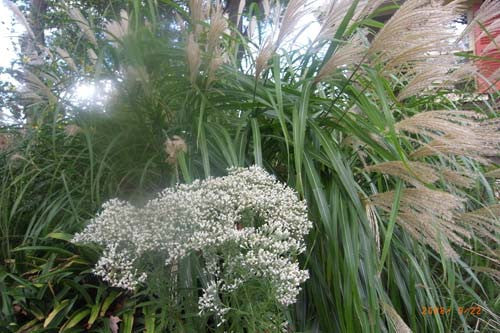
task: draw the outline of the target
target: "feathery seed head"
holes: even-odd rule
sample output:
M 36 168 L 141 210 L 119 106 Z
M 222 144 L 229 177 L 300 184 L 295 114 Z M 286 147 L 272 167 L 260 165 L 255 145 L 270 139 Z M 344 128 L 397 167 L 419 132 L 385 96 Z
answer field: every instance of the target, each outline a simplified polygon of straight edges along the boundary
M 165 151 L 167 155 L 167 162 L 170 164 L 175 164 L 177 161 L 177 154 L 180 152 L 187 152 L 187 145 L 184 140 L 180 137 L 176 135 L 174 135 L 171 140 L 169 137 L 165 142 L 164 145 L 165 147 Z
M 201 53 L 199 45 L 195 39 L 194 33 L 190 33 L 188 37 L 186 52 L 188 65 L 190 76 L 190 81 L 194 84 L 198 75 L 200 64 L 201 66 Z
M 402 193 L 399 210 L 397 217 L 397 222 L 411 235 L 418 241 L 428 245 L 438 252 L 442 248 L 445 255 L 453 259 L 457 259 L 458 255 L 448 242 L 448 241 L 463 247 L 469 247 L 464 239 L 470 238 L 470 232 L 454 222 L 454 215 L 463 208 L 463 199 L 446 192 L 428 189 L 424 187 L 404 189 Z M 372 203 L 386 213 L 391 213 L 395 192 L 391 191 L 374 195 L 370 197 Z
M 120 20 L 113 20 L 105 24 L 105 28 L 106 32 L 105 33 L 106 38 L 111 41 L 116 40 L 122 40 L 128 34 L 129 26 L 129 22 L 128 13 L 124 10 L 120 10 Z
M 69 8 L 68 13 L 68 14 L 72 20 L 74 20 L 77 25 L 85 36 L 93 45 L 97 47 L 97 41 L 88 21 L 86 20 L 82 14 L 79 9 L 72 7 L 74 8 Z

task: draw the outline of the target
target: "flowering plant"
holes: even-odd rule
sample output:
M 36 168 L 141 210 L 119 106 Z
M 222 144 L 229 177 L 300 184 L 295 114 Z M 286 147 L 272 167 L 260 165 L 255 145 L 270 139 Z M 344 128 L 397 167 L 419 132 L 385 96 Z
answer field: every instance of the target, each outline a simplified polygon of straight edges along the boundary
M 198 301 L 200 312 L 216 313 L 222 319 L 230 307 L 223 303 L 224 296 L 236 291 L 247 283 L 261 279 L 269 288 L 268 292 L 281 305 L 293 305 L 300 290 L 300 286 L 308 277 L 308 271 L 300 269 L 296 256 L 305 250 L 303 239 L 313 224 L 308 220 L 306 203 L 300 200 L 292 189 L 276 181 L 274 177 L 257 166 L 230 169 L 228 176 L 209 179 L 166 189 L 142 208 L 137 208 L 128 203 L 114 199 L 104 204 L 102 212 L 90 222 L 82 232 L 75 235 L 73 242 L 96 243 L 103 246 L 104 250 L 94 269 L 95 273 L 114 286 L 132 290 L 149 279 L 148 272 L 140 263 L 152 255 L 160 255 L 167 267 L 174 267 L 183 258 L 192 253 L 199 255 L 204 265 L 205 281 L 202 295 Z

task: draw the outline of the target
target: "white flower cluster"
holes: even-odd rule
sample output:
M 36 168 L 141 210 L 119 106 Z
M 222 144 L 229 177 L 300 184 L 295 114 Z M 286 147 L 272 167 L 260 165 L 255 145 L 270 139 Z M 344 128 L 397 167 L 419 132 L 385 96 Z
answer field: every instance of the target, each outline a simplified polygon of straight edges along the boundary
M 312 226 L 307 217 L 307 207 L 305 202 L 298 199 L 294 191 L 260 168 L 255 166 L 246 169 L 242 168 L 230 169 L 228 176 L 204 180 L 164 190 L 157 198 L 150 201 L 140 209 L 118 200 L 112 200 L 105 204 L 101 213 L 80 233 L 74 236 L 73 242 L 94 242 L 105 248 L 94 272 L 114 286 L 132 290 L 147 279 L 147 273 L 137 269 L 139 261 L 147 255 L 154 253 L 164 255 L 166 265 L 173 265 L 189 253 L 201 254 L 209 281 L 199 302 L 200 311 L 212 311 L 222 316 L 229 310 L 222 303 L 220 295 L 234 291 L 252 279 L 265 279 L 272 288 L 272 294 L 283 306 L 295 303 L 301 285 L 308 277 L 308 272 L 300 269 L 296 256 L 305 250 L 303 239 Z

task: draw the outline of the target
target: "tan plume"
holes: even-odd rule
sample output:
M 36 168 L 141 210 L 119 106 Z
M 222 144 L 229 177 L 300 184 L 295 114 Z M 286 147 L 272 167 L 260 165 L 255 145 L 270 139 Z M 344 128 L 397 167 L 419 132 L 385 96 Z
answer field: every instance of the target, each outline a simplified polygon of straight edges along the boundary
M 487 22 L 490 22 L 497 17 L 500 12 L 500 2 L 493 0 L 485 0 L 481 5 L 478 11 L 474 12 L 474 16 L 462 33 L 462 38 L 467 34 L 475 27 L 482 25 L 484 26 Z
M 443 77 L 459 68 L 458 59 L 453 55 L 454 47 L 454 41 L 458 37 L 455 32 L 452 23 L 455 18 L 465 10 L 464 0 L 455 0 L 446 4 L 442 1 L 422 0 L 407 0 L 400 7 L 385 24 L 383 28 L 375 35 L 369 51 L 373 62 L 382 64 L 387 75 L 395 74 L 404 75 L 409 83 L 407 88 L 398 96 L 400 100 L 434 87 L 440 87 L 439 83 L 443 82 Z M 452 84 L 451 79 L 456 77 L 451 76 L 446 78 L 446 85 Z
M 129 22 L 128 13 L 124 10 L 120 10 L 120 16 L 119 20 L 113 20 L 105 24 L 105 31 L 106 29 L 105 35 L 108 40 L 121 40 L 128 34 Z
M 422 93 L 429 92 L 444 88 L 451 89 L 458 83 L 472 78 L 478 69 L 471 63 L 462 64 L 457 62 L 455 56 L 450 54 L 444 54 L 437 58 L 432 57 L 417 64 L 404 76 L 409 76 L 409 80 L 399 93 L 397 97 L 400 101 L 405 99 Z
M 73 7 L 68 9 L 68 14 L 72 20 L 76 21 L 75 22 L 82 32 L 91 43 L 95 46 L 97 46 L 97 41 L 93 31 L 90 27 L 89 23 L 82 14 L 79 9 Z
M 279 46 L 294 30 L 295 26 L 298 22 L 303 16 L 306 12 L 304 8 L 304 0 L 291 0 L 288 4 L 283 15 L 283 17 L 280 23 L 280 27 L 277 38 L 276 43 Z
M 190 79 L 191 83 L 195 82 L 198 75 L 200 64 L 201 66 L 201 56 L 199 44 L 196 41 L 193 33 L 189 33 L 186 49 L 186 52 L 189 71 L 190 75 Z
M 464 0 L 453 1 L 445 5 L 443 2 L 436 2 L 429 0 L 409 0 L 404 2 L 385 24 L 383 28 L 376 34 L 371 46 L 370 52 L 378 55 L 378 59 L 384 63 L 387 69 L 394 69 L 405 63 L 410 63 L 427 59 L 433 56 L 431 52 L 436 53 L 437 58 L 444 51 L 448 51 L 454 36 L 453 28 L 449 25 L 464 8 L 463 4 Z
M 64 127 L 64 131 L 66 135 L 67 136 L 71 137 L 75 136 L 79 133 L 83 131 L 82 130 L 78 125 L 73 124 L 69 124 Z
M 56 102 L 57 98 L 52 92 L 48 86 L 40 80 L 40 78 L 28 70 L 26 68 L 23 72 L 23 74 L 27 84 L 26 88 L 30 91 L 34 93 L 40 92 L 47 97 L 48 101 L 52 103 Z
M 257 26 L 257 18 L 254 16 L 251 17 L 250 22 L 248 28 L 248 38 L 251 39 L 252 39 L 253 36 Z
M 88 50 L 87 48 L 87 54 L 89 58 L 92 63 L 92 64 L 96 64 L 97 60 L 98 60 L 98 56 L 97 55 L 93 49 L 89 48 Z
M 402 190 L 397 222 L 413 237 L 418 241 L 431 247 L 438 252 L 442 249 L 445 255 L 452 259 L 457 259 L 458 255 L 449 243 L 453 243 L 466 248 L 470 247 L 465 240 L 471 236 L 468 230 L 467 230 L 453 221 L 454 215 L 459 212 L 463 205 L 463 199 L 446 192 L 419 187 L 420 188 L 410 188 Z M 391 212 L 394 200 L 395 191 L 391 191 L 374 195 L 370 197 L 373 204 L 383 211 L 387 213 Z
M 320 31 L 315 39 L 317 41 L 329 39 L 333 38 L 339 26 L 346 16 L 353 3 L 352 1 L 340 0 L 331 0 L 326 2 L 323 10 L 319 15 L 319 20 L 321 23 Z M 360 0 L 356 7 L 353 16 L 349 22 L 355 22 L 370 15 L 375 10 L 385 2 L 385 0 Z
M 216 78 L 216 73 L 219 68 L 224 62 L 224 58 L 223 49 L 218 47 L 213 51 L 213 53 L 209 63 L 208 68 L 207 85 L 210 85 Z
M 488 165 L 488 156 L 495 156 L 499 154 L 500 136 L 499 125 L 497 121 L 493 120 L 484 120 L 484 116 L 471 111 L 463 111 L 455 110 L 453 111 L 434 111 L 424 112 L 398 122 L 394 127 L 399 131 L 403 131 L 419 135 L 424 137 L 417 140 L 422 146 L 410 155 L 413 158 L 419 158 L 434 155 L 460 155 L 469 157 Z M 425 141 L 425 136 L 434 139 L 429 142 Z
M 481 237 L 492 241 L 498 244 L 499 241 L 498 236 L 500 233 L 500 203 L 495 205 L 487 206 L 476 210 L 458 215 L 457 220 L 461 225 L 474 231 L 474 233 Z
M 385 162 L 365 167 L 364 170 L 371 172 L 377 172 L 397 177 L 415 186 L 422 186 L 423 183 L 433 183 L 439 180 L 439 176 L 435 170 L 428 164 L 420 162 L 407 162 L 406 164 L 401 161 L 391 161 L 389 162 Z
M 418 113 L 413 116 L 400 121 L 394 125 L 397 131 L 405 131 L 413 134 L 424 135 L 434 138 L 438 138 L 442 135 L 470 135 L 473 128 L 478 126 L 478 119 L 485 118 L 481 114 L 471 111 L 454 110 L 450 111 L 446 110 L 437 110 Z
M 271 58 L 276 50 L 276 45 L 273 43 L 271 38 L 268 38 L 264 43 L 259 52 L 256 59 L 255 64 L 256 77 L 258 78 L 260 75 L 268 65 L 268 63 Z
M 281 21 L 279 21 L 280 6 L 276 6 L 275 11 L 275 20 L 272 32 L 261 46 L 257 56 L 255 65 L 256 69 L 256 77 L 259 77 L 260 75 L 267 66 L 269 61 L 280 45 L 294 30 L 295 26 L 303 15 L 306 13 L 303 0 L 291 0 L 285 10 Z M 279 26 L 278 30 L 275 29 Z
M 411 329 L 408 326 L 397 312 L 392 305 L 382 302 L 382 307 L 384 311 L 390 319 L 393 325 L 395 332 L 402 333 L 412 333 Z
M 30 37 L 34 40 L 35 36 L 26 18 L 16 4 L 9 0 L 3 0 L 4 4 L 11 10 L 15 17 L 18 22 L 23 25 Z
M 321 69 L 315 79 L 316 82 L 320 81 L 334 74 L 338 68 L 348 65 L 357 65 L 361 63 L 366 53 L 367 48 L 364 37 L 360 32 L 353 36 L 343 45 L 338 48 L 338 49 L 330 58 Z
M 458 187 L 471 188 L 475 183 L 475 177 L 473 173 L 465 170 L 457 171 L 451 169 L 446 167 L 440 167 L 439 170 L 445 182 L 452 184 Z
M 364 200 L 365 211 L 370 227 L 375 239 L 375 243 L 377 250 L 378 253 L 380 253 L 380 240 L 379 229 L 378 222 L 379 224 L 377 213 L 374 205 L 368 200 Z
M 179 136 L 175 135 L 170 139 L 169 137 L 165 142 L 164 144 L 165 148 L 165 151 L 167 155 L 167 162 L 170 164 L 175 164 L 177 161 L 177 155 L 181 152 L 187 152 L 187 145 L 184 140 L 184 139 Z
M 243 12 L 246 4 L 246 0 L 239 0 L 239 4 L 237 13 L 236 26 L 240 26 L 239 25 L 241 18 Z
M 203 0 L 189 0 L 188 5 L 189 5 L 191 22 L 193 26 L 193 31 L 196 37 L 198 38 L 202 28 L 201 23 L 204 19 L 205 12 L 203 6 Z
M 59 47 L 56 47 L 56 51 L 61 58 L 65 61 L 68 66 L 69 67 L 74 71 L 78 71 L 78 69 L 73 59 L 69 54 L 68 51 Z
M 214 50 L 218 46 L 220 37 L 228 26 L 227 21 L 223 14 L 223 10 L 221 4 L 217 3 L 215 8 L 212 13 L 210 20 L 210 26 L 207 35 L 207 49 L 209 52 Z

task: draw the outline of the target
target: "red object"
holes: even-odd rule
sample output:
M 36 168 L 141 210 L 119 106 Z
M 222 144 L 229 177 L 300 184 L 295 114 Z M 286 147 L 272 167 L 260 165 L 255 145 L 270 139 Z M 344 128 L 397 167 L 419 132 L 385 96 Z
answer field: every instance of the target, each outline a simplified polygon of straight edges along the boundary
M 497 77 L 491 77 L 495 73 L 500 74 L 500 39 L 498 38 L 500 35 L 500 13 L 491 19 L 485 22 L 481 22 L 482 28 L 479 24 L 475 24 L 473 32 L 474 40 L 474 54 L 477 56 L 488 57 L 488 59 L 480 60 L 476 62 L 480 74 L 477 78 L 477 86 L 480 93 L 492 92 L 496 90 L 500 91 L 500 75 L 494 75 Z M 474 16 L 479 9 L 483 1 L 473 4 L 473 10 Z M 491 42 L 496 39 L 497 46 Z M 487 35 L 485 32 L 485 28 L 488 33 Z M 484 78 L 488 79 L 488 83 Z

